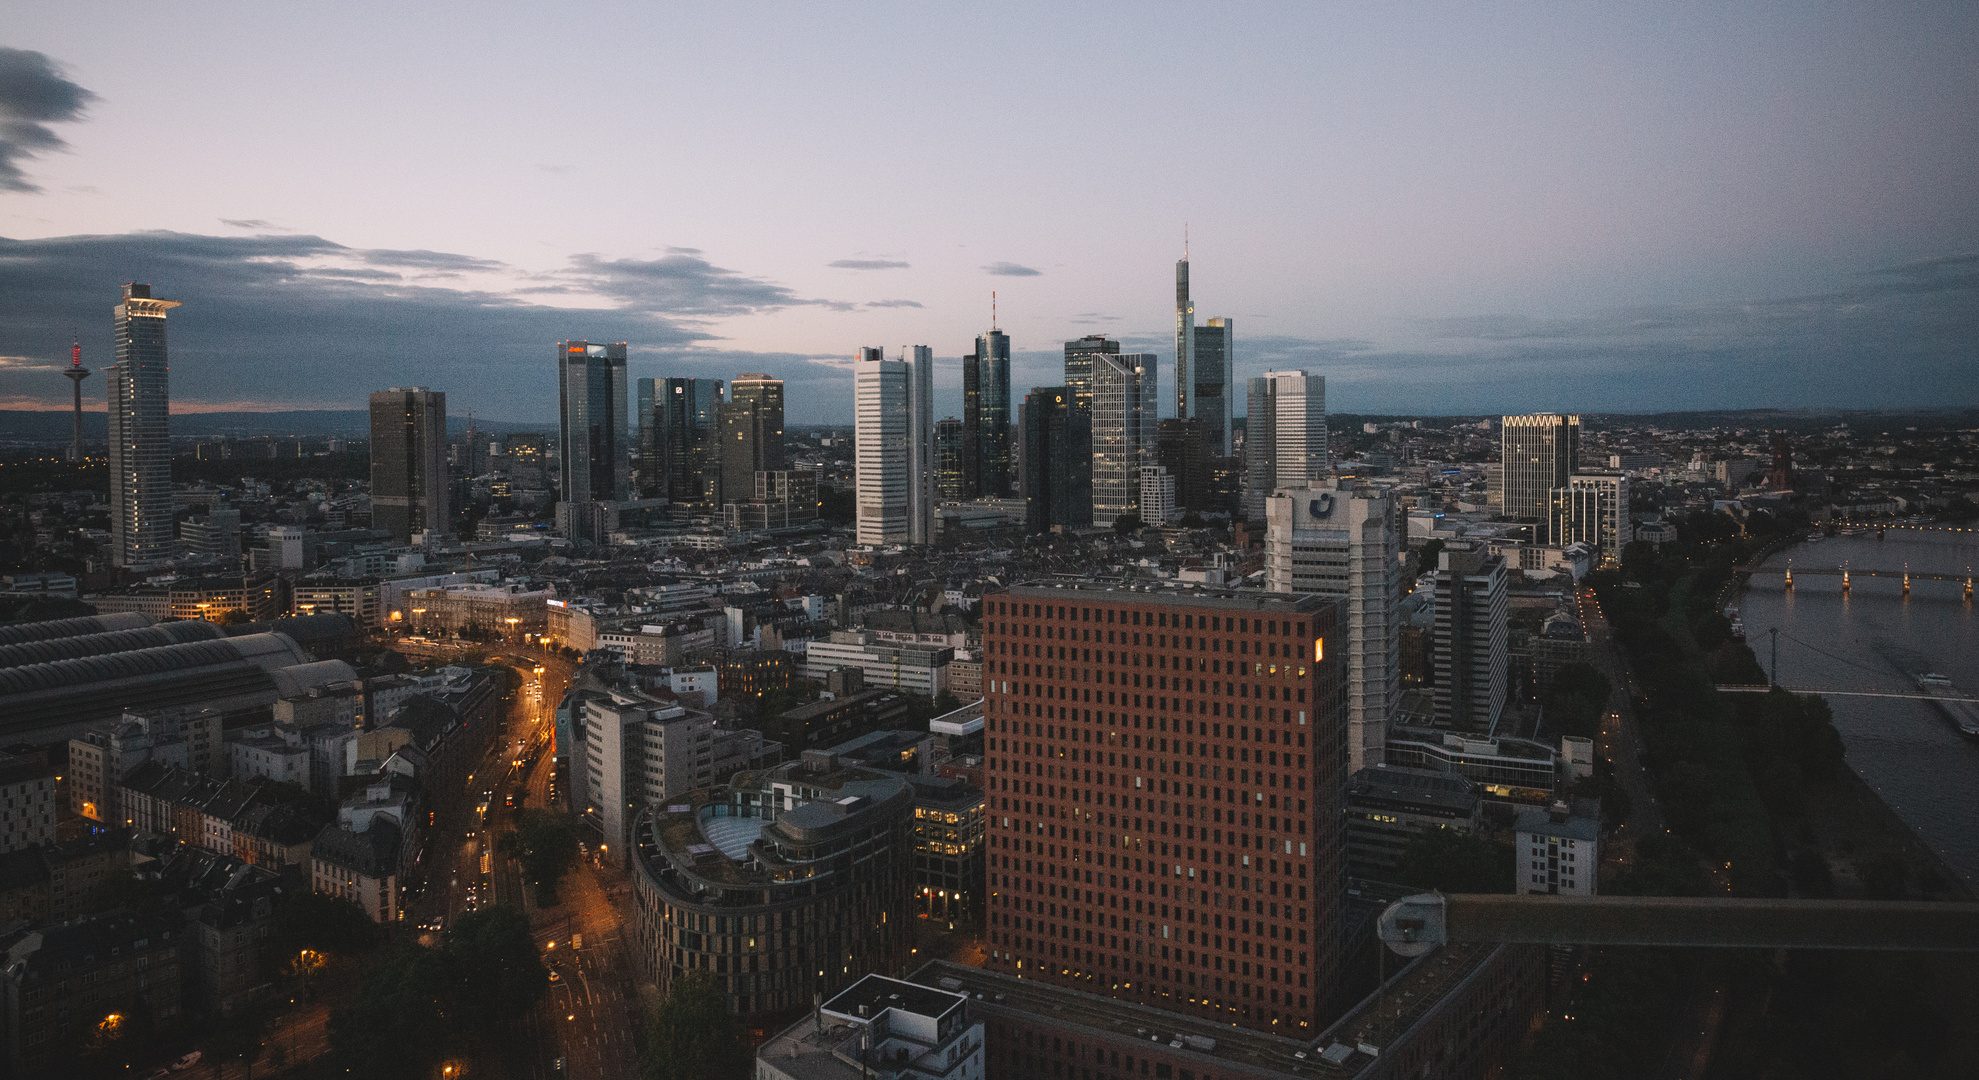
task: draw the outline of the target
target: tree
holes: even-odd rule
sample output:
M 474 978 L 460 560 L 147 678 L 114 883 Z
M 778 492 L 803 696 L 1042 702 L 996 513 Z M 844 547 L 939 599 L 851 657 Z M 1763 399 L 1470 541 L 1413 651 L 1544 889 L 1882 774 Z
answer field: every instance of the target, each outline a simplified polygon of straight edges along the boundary
M 1129 513 L 1123 513 L 1117 517 L 1112 524 L 1113 529 L 1123 536 L 1137 531 L 1143 527 L 1143 523 L 1137 514 Z
M 1584 663 L 1567 663 L 1558 669 L 1547 691 L 1544 702 L 1545 716 L 1552 733 L 1591 737 L 1597 735 L 1612 692 L 1612 686 L 1608 679 L 1592 666 Z
M 557 888 L 561 878 L 575 862 L 579 852 L 577 838 L 565 816 L 541 809 L 525 809 L 519 812 L 513 848 L 527 879 L 536 887 L 538 905 L 551 906 L 557 902 Z
M 321 893 L 296 891 L 292 893 L 274 913 L 273 928 L 269 943 L 270 954 L 280 963 L 287 963 L 305 950 L 334 957 L 347 958 L 368 954 L 384 941 L 384 932 L 358 905 L 348 900 Z
M 235 1012 L 217 1021 L 204 1043 L 206 1051 L 219 1061 L 238 1060 L 245 1062 L 248 1078 L 252 1077 L 254 1064 L 259 1057 L 263 1042 L 274 1024 L 274 1006 L 265 995 L 257 994 L 254 998 L 240 1006 Z
M 701 971 L 688 971 L 675 980 L 669 994 L 650 1018 L 647 1029 L 647 1046 L 642 1069 L 645 1080 L 742 1080 L 749 1075 L 752 1059 L 740 1021 L 728 1010 L 726 996 L 712 975 Z
M 445 961 L 448 1014 L 480 1039 L 504 1040 L 533 1006 L 548 993 L 548 972 L 541 960 L 525 915 L 516 906 L 497 905 L 463 915 L 447 933 L 440 951 Z
M 350 1074 L 392 1080 L 411 1080 L 428 1076 L 447 1049 L 446 1037 L 452 1032 L 445 1000 L 448 987 L 443 957 L 438 952 L 414 946 L 401 946 L 381 960 L 348 1005 L 333 1012 L 329 1022 L 331 1051 Z
M 1447 893 L 1508 893 L 1514 891 L 1513 854 L 1509 848 L 1495 844 L 1477 835 L 1450 828 L 1421 829 L 1404 847 L 1396 874 L 1400 883 Z
M 232 626 L 250 623 L 254 621 L 248 613 L 240 609 L 227 609 L 219 613 L 217 621 L 220 626 Z

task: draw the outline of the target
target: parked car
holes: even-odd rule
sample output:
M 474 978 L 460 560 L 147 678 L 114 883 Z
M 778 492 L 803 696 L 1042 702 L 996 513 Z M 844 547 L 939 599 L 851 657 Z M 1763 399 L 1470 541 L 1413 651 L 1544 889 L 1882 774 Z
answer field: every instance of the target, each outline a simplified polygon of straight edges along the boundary
M 171 1067 L 172 1071 L 181 1071 L 192 1068 L 202 1060 L 202 1052 L 195 1050 L 184 1055 L 173 1063 Z

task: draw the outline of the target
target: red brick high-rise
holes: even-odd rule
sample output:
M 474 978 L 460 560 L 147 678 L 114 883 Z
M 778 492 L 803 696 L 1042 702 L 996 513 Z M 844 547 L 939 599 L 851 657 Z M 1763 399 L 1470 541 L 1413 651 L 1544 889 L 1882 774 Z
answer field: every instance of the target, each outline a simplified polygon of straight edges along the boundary
M 984 597 L 984 673 L 989 830 L 989 946 L 992 969 L 1293 1036 L 1315 1032 L 1333 997 L 1341 961 L 1343 744 L 1339 733 L 1338 602 L 1319 596 L 1057 582 L 1016 587 Z

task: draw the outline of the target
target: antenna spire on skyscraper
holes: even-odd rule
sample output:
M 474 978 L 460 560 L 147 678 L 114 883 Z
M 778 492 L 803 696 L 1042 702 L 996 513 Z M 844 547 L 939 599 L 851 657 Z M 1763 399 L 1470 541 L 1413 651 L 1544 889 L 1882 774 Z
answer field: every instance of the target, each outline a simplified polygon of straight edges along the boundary
M 996 291 L 992 290 L 992 330 L 997 329 L 997 304 Z
M 1184 261 L 1189 260 L 1189 227 L 1187 222 L 1185 222 L 1185 242 Z

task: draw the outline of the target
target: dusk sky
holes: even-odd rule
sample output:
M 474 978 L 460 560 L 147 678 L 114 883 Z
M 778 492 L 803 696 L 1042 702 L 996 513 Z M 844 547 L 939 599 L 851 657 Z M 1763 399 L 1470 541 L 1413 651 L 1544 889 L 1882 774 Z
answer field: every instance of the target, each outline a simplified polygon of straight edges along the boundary
M 1057 384 L 1062 341 L 1098 331 L 1160 356 L 1164 402 L 1173 386 L 1173 266 L 1189 230 L 1198 319 L 1235 317 L 1239 379 L 1284 367 L 1326 376 L 1332 412 L 1419 413 L 1979 405 L 1979 5 L 1964 3 L 1533 5 L 662 5 L 150 4 L 20 2 L 0 27 L 0 408 L 65 407 L 71 333 L 101 368 L 120 282 L 145 281 L 170 300 L 174 410 L 362 407 L 367 391 L 412 383 L 447 391 L 451 413 L 548 423 L 555 410 L 554 343 L 565 336 L 630 342 L 633 378 L 766 371 L 788 380 L 791 423 L 851 421 L 851 358 L 859 346 L 932 345 L 948 412 L 959 406 L 959 357 L 989 323 L 991 290 L 1019 355 L 1012 386 Z

